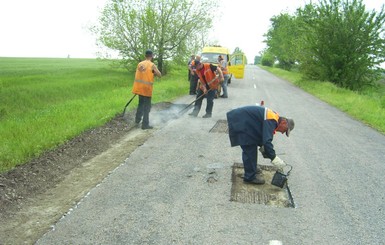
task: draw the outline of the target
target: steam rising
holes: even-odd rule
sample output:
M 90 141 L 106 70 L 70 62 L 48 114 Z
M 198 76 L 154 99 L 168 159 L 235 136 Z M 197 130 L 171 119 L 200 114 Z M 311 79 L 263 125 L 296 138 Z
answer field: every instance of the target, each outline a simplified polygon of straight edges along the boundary
M 150 113 L 150 125 L 154 126 L 158 126 L 163 125 L 169 121 L 170 120 L 176 119 L 178 118 L 188 111 L 191 108 L 186 108 L 187 105 L 183 104 L 171 104 L 165 109 L 161 110 L 157 110 L 155 104 L 154 107 Z

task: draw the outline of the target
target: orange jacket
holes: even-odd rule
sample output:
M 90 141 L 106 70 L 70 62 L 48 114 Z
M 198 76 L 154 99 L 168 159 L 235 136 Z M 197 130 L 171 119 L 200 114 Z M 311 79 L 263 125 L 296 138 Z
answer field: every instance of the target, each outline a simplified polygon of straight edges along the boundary
M 133 86 L 132 93 L 143 96 L 150 97 L 152 96 L 153 88 L 154 77 L 153 70 L 153 65 L 154 65 L 151 61 L 147 60 L 146 60 L 139 63 L 136 70 L 135 78 Z
M 215 90 L 217 89 L 219 84 L 219 80 L 218 78 L 213 81 L 212 81 L 216 76 L 215 71 L 214 73 L 211 69 L 211 64 L 207 63 L 203 63 L 203 67 L 201 70 L 197 71 L 197 73 L 201 82 L 200 87 L 201 90 L 203 90 L 203 86 L 206 86 L 207 83 L 211 83 L 209 85 L 210 89 Z M 202 69 L 203 71 L 203 76 L 202 73 Z

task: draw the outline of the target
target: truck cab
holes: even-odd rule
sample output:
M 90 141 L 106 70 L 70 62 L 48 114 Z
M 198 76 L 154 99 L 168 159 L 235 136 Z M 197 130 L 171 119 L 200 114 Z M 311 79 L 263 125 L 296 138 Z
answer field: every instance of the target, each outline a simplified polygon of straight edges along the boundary
M 231 67 L 230 58 L 230 54 L 229 49 L 219 46 L 209 46 L 203 48 L 201 54 L 201 62 L 204 63 L 211 63 L 215 65 L 219 64 L 218 63 L 218 56 L 221 55 L 223 56 L 225 62 L 227 63 L 229 70 L 230 71 L 230 65 Z M 231 76 L 232 78 L 231 72 L 229 73 L 230 77 L 228 83 L 231 83 Z
M 240 52 L 235 53 L 231 55 L 230 54 L 229 49 L 219 46 L 209 46 L 203 48 L 201 54 L 201 62 L 203 63 L 207 63 L 218 64 L 218 55 L 222 55 L 224 59 L 228 66 L 229 75 L 230 77 L 228 83 L 230 84 L 231 83 L 231 79 L 233 76 L 238 79 L 242 79 L 244 76 L 244 71 L 246 63 L 246 57 L 244 53 Z

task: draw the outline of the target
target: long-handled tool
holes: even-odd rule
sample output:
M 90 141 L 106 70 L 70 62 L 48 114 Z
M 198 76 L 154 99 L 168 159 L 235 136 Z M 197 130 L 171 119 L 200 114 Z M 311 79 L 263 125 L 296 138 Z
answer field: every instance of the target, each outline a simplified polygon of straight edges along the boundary
M 122 116 L 124 117 L 126 109 L 131 102 L 136 96 L 136 94 L 134 94 L 134 95 L 126 104 L 124 108 Z
M 213 89 L 211 88 L 209 88 L 206 93 L 204 93 L 193 101 L 188 105 L 182 109 L 182 110 L 177 113 L 180 114 L 188 108 L 194 103 L 200 99 L 205 95 L 207 95 L 205 94 Z M 211 81 L 207 83 L 209 85 L 215 81 L 218 77 L 219 76 L 215 76 Z
M 203 93 L 202 95 L 197 98 L 185 107 L 180 111 L 177 113 L 180 114 L 188 108 L 194 103 L 200 99 L 207 94 Z M 213 89 L 209 88 L 211 89 L 207 90 L 207 92 Z

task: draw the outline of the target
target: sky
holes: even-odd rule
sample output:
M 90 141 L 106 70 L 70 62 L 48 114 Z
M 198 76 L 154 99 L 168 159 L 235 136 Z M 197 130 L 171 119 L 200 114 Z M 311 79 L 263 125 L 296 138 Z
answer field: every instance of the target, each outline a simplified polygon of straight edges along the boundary
M 54 57 L 63 58 L 67 57 L 78 58 L 95 58 L 99 50 L 96 44 L 96 38 L 87 28 L 96 23 L 101 10 L 108 0 L 4 0 L 0 0 L 0 57 Z M 305 5 L 310 0 L 270 0 L 266 1 L 244 0 L 221 0 L 218 12 L 222 15 L 215 22 L 213 31 L 210 38 L 215 40 L 222 46 L 229 48 L 231 52 L 237 47 L 244 51 L 249 62 L 265 48 L 264 37 L 270 27 L 270 18 L 283 12 L 293 13 L 296 9 Z M 379 11 L 382 5 L 380 0 L 363 0 L 368 10 L 375 9 Z

